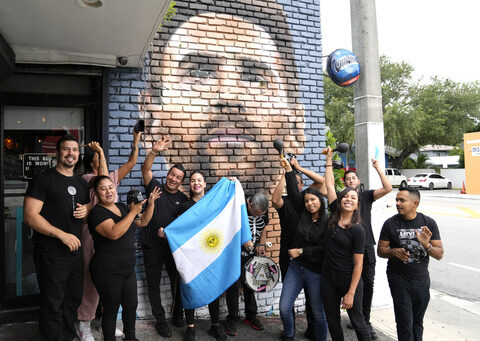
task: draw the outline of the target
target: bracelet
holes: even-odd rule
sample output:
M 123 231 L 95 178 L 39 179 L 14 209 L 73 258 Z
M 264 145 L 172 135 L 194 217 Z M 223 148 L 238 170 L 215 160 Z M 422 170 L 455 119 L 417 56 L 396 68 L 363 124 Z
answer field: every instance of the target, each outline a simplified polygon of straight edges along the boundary
M 429 243 L 429 246 L 426 251 L 427 253 L 433 248 L 432 244 Z
M 150 151 L 150 154 L 152 154 L 156 156 L 158 155 L 158 153 L 153 151 L 154 150 Z
M 325 165 L 325 167 L 333 167 L 333 165 Z

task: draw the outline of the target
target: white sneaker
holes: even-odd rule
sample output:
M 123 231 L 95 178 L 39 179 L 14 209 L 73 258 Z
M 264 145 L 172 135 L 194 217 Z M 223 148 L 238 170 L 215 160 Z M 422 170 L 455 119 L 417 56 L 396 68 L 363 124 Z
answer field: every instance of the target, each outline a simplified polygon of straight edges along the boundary
M 124 334 L 120 329 L 116 328 L 115 331 L 115 337 L 123 337 L 124 335 Z
M 76 330 L 76 332 L 81 341 L 95 341 L 90 328 L 90 321 L 79 321 L 79 323 L 75 326 Z

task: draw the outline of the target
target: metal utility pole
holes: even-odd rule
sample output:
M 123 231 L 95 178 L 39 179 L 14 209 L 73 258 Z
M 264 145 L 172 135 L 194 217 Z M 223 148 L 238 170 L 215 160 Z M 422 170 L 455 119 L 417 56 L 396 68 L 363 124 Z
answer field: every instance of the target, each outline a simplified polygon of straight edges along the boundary
M 371 158 L 376 158 L 383 169 L 385 165 L 384 142 L 384 134 L 380 72 L 375 0 L 350 0 L 352 37 L 353 52 L 359 60 L 361 73 L 359 80 L 355 83 L 354 90 L 355 138 L 355 152 L 357 173 L 366 189 L 375 189 L 381 187 L 381 182 L 375 170 L 371 165 Z

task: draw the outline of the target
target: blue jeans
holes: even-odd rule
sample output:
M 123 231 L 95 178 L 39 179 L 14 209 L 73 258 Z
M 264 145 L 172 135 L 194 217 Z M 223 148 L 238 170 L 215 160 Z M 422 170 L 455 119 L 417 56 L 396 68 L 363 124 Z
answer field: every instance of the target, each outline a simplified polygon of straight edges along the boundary
M 295 301 L 302 288 L 308 292 L 315 325 L 315 332 L 316 340 L 327 341 L 327 324 L 321 296 L 321 274 L 309 270 L 300 265 L 294 259 L 290 264 L 284 280 L 280 300 L 280 312 L 285 336 L 290 337 L 294 336 L 295 329 L 292 311 Z

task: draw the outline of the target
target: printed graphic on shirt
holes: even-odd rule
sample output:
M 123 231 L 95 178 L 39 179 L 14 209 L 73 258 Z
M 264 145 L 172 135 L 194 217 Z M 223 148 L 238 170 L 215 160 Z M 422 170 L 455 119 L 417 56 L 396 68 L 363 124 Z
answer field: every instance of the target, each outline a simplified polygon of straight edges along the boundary
M 426 257 L 427 253 L 425 249 L 421 243 L 417 241 L 415 230 L 421 233 L 421 229 L 398 229 L 400 244 L 405 250 L 409 252 L 410 257 L 408 261 L 404 262 L 405 264 L 417 262 Z

